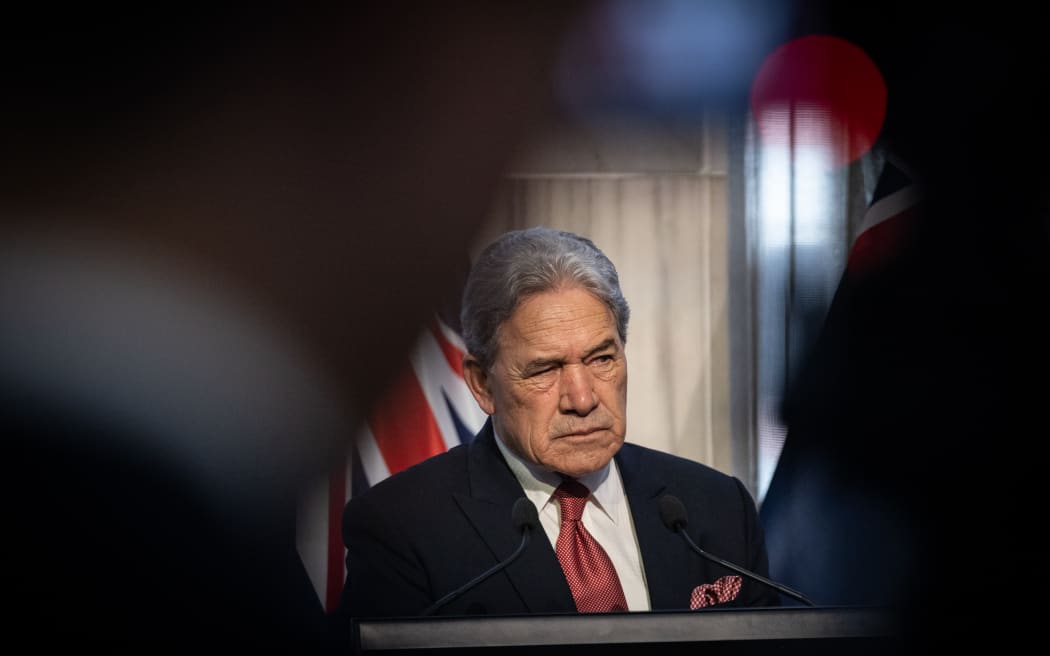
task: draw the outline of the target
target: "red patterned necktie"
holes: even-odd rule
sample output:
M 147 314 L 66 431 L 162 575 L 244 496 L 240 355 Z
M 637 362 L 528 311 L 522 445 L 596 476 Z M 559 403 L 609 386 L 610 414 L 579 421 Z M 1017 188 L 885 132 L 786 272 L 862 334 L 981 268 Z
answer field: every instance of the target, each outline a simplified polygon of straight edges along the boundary
M 589 489 L 573 479 L 566 479 L 555 491 L 554 495 L 559 501 L 561 512 L 561 525 L 556 545 L 556 553 L 566 577 L 578 611 L 584 613 L 626 611 L 627 607 L 625 596 L 615 569 L 607 553 L 582 524 L 582 515 L 589 496 Z

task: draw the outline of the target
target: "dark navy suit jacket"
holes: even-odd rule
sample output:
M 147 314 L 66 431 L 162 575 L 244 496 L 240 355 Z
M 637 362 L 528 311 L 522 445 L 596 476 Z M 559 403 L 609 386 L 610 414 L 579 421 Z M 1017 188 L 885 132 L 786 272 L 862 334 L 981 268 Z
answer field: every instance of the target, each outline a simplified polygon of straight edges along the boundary
M 354 617 L 413 616 L 511 554 L 521 542 L 521 536 L 511 523 L 512 504 L 524 495 L 522 488 L 499 451 L 489 421 L 471 444 L 456 447 L 381 482 L 346 504 L 342 529 L 346 546 L 348 573 L 341 612 Z M 662 524 L 658 502 L 665 493 L 677 496 L 689 511 L 688 533 L 703 550 L 764 576 L 768 576 L 767 555 L 754 501 L 739 480 L 692 461 L 625 442 L 616 458 L 633 518 L 653 610 L 688 610 L 692 588 L 733 572 L 697 556 L 682 539 Z M 572 596 L 549 540 L 540 530 L 517 561 L 441 609 L 440 614 L 576 613 Z M 778 604 L 777 593 L 745 578 L 740 593 L 730 606 L 769 606 Z

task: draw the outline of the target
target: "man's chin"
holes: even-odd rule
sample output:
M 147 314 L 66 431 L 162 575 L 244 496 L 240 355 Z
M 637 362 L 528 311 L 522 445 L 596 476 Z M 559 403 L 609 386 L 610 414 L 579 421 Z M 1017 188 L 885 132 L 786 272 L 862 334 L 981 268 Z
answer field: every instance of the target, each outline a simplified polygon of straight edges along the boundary
M 563 475 L 578 478 L 602 469 L 607 465 L 618 450 L 622 442 L 595 449 L 593 453 L 575 453 L 567 457 L 554 459 L 549 465 L 550 469 Z

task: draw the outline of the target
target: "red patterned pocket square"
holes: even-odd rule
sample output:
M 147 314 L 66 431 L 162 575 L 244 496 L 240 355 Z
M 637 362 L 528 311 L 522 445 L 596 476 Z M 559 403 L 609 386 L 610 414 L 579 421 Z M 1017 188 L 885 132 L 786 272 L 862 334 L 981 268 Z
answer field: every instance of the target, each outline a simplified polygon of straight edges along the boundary
M 690 608 L 694 610 L 731 601 L 738 596 L 741 586 L 741 576 L 730 575 L 721 577 L 713 583 L 698 585 L 692 592 L 690 602 Z

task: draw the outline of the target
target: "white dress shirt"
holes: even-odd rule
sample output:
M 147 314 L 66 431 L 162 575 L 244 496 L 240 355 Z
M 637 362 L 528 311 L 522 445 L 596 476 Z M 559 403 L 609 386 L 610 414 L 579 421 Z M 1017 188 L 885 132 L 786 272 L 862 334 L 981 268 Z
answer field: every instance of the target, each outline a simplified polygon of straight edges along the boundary
M 605 468 L 577 479 L 591 491 L 582 519 L 585 527 L 607 552 L 618 575 L 630 611 L 650 611 L 650 602 L 638 543 L 629 506 L 615 461 L 611 460 Z M 541 524 L 552 546 L 556 545 L 560 527 L 560 505 L 552 496 L 561 481 L 561 476 L 522 459 L 505 445 L 497 433 L 496 443 L 529 500 L 537 507 Z

